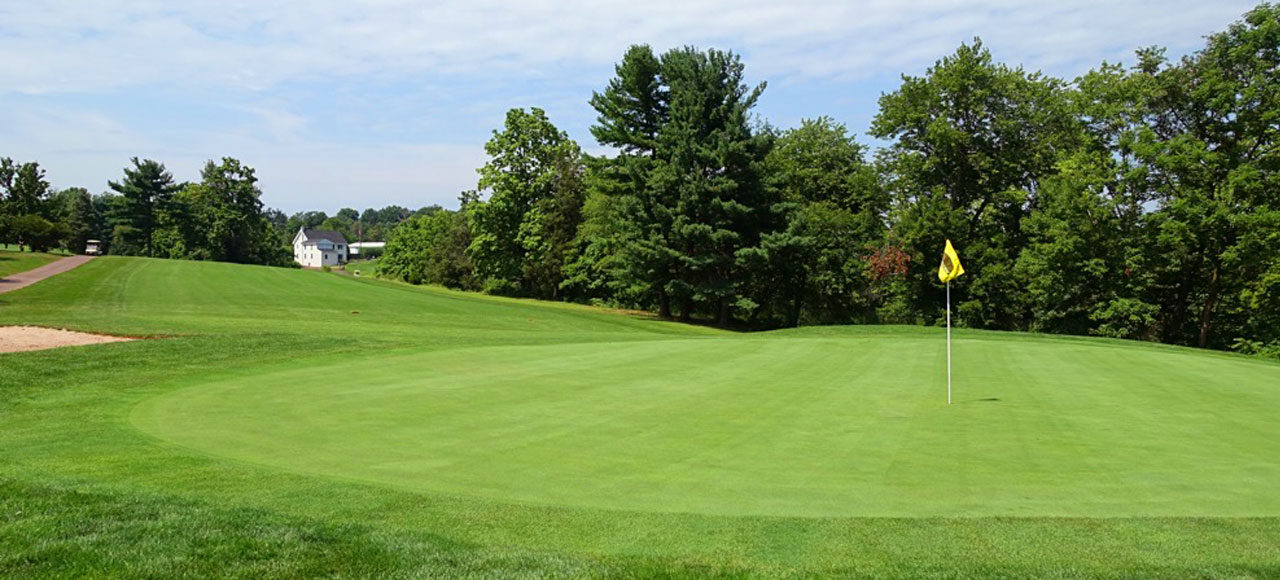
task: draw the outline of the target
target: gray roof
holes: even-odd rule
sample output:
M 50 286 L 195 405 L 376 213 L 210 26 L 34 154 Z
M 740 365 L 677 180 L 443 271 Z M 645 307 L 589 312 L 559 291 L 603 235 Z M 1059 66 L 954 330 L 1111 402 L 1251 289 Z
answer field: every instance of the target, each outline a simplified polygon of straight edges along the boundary
M 311 229 L 304 229 L 302 234 L 309 240 L 316 240 L 323 239 L 340 244 L 348 244 L 342 233 L 333 230 Z

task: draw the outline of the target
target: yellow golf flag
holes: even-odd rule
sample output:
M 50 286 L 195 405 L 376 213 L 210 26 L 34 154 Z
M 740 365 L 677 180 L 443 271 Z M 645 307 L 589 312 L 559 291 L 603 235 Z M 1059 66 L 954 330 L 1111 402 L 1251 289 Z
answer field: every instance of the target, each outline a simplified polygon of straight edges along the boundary
M 958 277 L 965 272 L 959 258 L 949 239 L 947 239 L 941 263 L 938 272 L 939 279 L 943 282 L 948 282 Z

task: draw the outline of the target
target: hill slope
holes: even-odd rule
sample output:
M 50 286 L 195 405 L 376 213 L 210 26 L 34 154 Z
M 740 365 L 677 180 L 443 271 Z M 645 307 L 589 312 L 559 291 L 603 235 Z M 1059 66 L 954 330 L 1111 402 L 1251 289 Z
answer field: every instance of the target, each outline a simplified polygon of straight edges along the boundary
M 28 575 L 409 576 L 667 576 L 837 574 L 896 576 L 1265 575 L 1280 573 L 1280 430 L 1273 419 L 1280 397 L 1280 366 L 1231 357 L 1118 342 L 969 332 L 957 333 L 957 405 L 942 404 L 940 332 L 913 328 L 811 329 L 740 336 L 574 306 L 500 299 L 301 271 L 218 264 L 108 258 L 0 298 L 0 323 L 44 324 L 168 339 L 0 356 L 0 576 Z

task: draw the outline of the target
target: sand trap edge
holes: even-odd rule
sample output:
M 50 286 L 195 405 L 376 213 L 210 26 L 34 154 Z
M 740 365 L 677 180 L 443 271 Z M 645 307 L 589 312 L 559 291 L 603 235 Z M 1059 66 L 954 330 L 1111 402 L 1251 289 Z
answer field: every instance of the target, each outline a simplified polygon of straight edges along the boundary
M 0 354 L 52 349 L 57 348 L 138 340 L 140 338 L 88 333 L 63 329 L 34 326 L 0 326 Z

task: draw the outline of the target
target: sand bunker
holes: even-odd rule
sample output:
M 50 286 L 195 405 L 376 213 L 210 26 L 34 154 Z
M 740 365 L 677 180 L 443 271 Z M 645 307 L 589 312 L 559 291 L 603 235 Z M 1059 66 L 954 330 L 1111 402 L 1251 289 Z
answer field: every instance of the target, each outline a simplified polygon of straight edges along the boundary
M 61 347 L 136 340 L 132 338 L 92 334 L 67 330 L 25 326 L 0 326 L 0 353 L 48 349 Z

